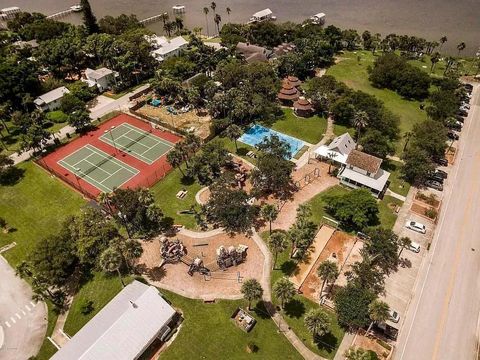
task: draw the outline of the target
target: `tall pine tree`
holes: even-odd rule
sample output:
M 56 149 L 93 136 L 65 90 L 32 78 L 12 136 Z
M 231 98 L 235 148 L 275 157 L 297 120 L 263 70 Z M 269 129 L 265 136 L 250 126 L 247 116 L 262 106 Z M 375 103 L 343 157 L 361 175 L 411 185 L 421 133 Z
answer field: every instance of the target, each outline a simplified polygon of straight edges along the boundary
M 88 0 L 81 0 L 80 4 L 81 4 L 82 8 L 84 24 L 89 34 L 98 33 L 99 29 L 96 18 L 93 13 L 90 5 Z

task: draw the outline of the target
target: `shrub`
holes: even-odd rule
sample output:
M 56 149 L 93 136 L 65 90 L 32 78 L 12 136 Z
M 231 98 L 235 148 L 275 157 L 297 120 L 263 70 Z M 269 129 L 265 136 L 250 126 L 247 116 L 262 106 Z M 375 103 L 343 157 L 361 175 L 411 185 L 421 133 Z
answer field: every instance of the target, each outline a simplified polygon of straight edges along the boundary
M 81 305 L 80 308 L 80 310 L 83 315 L 87 315 L 91 313 L 94 309 L 93 302 L 92 300 L 84 300 Z
M 425 210 L 424 214 L 431 219 L 435 219 L 436 218 L 438 214 L 436 210 L 432 208 L 430 208 Z

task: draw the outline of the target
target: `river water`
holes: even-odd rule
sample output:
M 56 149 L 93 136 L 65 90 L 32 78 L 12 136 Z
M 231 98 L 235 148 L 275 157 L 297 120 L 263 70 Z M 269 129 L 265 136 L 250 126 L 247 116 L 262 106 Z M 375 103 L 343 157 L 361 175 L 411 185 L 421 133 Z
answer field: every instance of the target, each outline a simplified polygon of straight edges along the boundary
M 327 24 L 333 24 L 343 28 L 352 28 L 362 31 L 366 29 L 386 35 L 391 33 L 415 35 L 438 41 L 441 36 L 446 35 L 448 40 L 443 49 L 451 53 L 456 53 L 456 45 L 462 41 L 468 44 L 464 54 L 474 55 L 480 45 L 480 0 L 297 0 L 217 0 L 216 12 L 222 16 L 222 22 L 246 22 L 254 12 L 269 7 L 280 21 L 302 21 L 315 13 L 324 12 L 327 16 Z M 210 1 L 184 0 L 89 0 L 98 19 L 106 15 L 135 14 L 141 19 L 168 11 L 173 19 L 171 7 L 179 2 L 187 8 L 183 19 L 188 28 L 202 27 L 205 34 L 207 27 L 203 7 L 210 5 Z M 65 9 L 74 4 L 76 0 L 0 0 L 0 7 L 17 6 L 26 11 L 37 11 L 48 15 Z M 72 14 L 62 20 L 80 24 L 81 19 L 79 14 Z M 212 10 L 210 9 L 208 25 L 211 34 L 215 28 Z M 149 25 L 153 31 L 162 32 L 162 22 Z M 229 17 L 226 12 L 227 6 L 232 9 Z

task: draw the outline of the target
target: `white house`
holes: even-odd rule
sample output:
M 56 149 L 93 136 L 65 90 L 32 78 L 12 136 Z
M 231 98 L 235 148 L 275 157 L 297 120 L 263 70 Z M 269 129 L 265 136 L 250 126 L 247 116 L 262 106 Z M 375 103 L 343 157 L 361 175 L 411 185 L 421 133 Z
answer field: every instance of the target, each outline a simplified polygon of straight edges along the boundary
M 36 98 L 34 101 L 35 106 L 39 109 L 43 111 L 52 111 L 57 109 L 61 106 L 61 101 L 64 95 L 71 92 L 65 87 L 61 86 Z
M 97 86 L 100 92 L 102 92 L 111 87 L 115 80 L 115 73 L 111 70 L 107 68 L 103 67 L 95 70 L 88 68 L 86 69 L 85 74 L 85 78 L 81 80 L 89 84 L 89 86 Z
M 181 50 L 187 47 L 188 43 L 185 39 L 181 36 L 176 37 L 169 40 L 163 36 L 152 35 L 154 36 L 148 36 L 147 39 L 153 48 L 152 55 L 156 60 L 160 62 L 167 58 L 178 55 Z
M 380 168 L 382 161 L 382 159 L 376 157 L 357 150 L 352 150 L 349 154 L 346 160 L 345 165 L 338 175 L 341 183 L 352 188 L 368 188 L 375 197 L 381 197 L 388 186 L 388 181 L 390 173 Z
M 171 331 L 170 326 L 177 312 L 164 300 L 159 292 L 155 287 L 146 285 L 138 281 L 134 281 L 117 294 L 113 299 L 61 348 L 50 360 L 71 360 L 75 359 L 90 360 L 134 360 L 139 358 L 156 339 L 164 340 Z
M 317 148 L 314 152 L 316 156 L 324 160 L 331 160 L 336 163 L 343 165 L 345 165 L 347 158 L 351 151 L 355 149 L 356 145 L 355 141 L 352 138 L 349 133 L 345 133 L 333 139 L 329 145 L 323 145 Z

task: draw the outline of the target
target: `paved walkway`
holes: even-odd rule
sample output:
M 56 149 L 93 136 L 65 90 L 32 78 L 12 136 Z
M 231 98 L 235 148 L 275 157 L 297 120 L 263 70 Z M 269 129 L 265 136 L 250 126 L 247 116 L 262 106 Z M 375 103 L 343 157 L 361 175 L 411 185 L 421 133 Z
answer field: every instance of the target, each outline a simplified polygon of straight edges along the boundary
M 350 348 L 354 340 L 356 334 L 352 333 L 346 332 L 338 349 L 335 355 L 334 360 L 341 360 L 345 359 L 344 355 L 346 351 Z
M 142 91 L 147 88 L 150 84 L 146 84 L 109 103 L 105 103 L 105 105 L 94 109 L 90 114 L 90 117 L 92 121 L 96 120 L 109 113 L 116 110 L 128 110 L 128 106 L 130 101 L 129 98 L 133 95 Z M 59 131 L 53 134 L 53 137 L 46 143 L 52 144 L 55 138 L 62 139 L 68 136 L 66 135 L 75 133 L 75 128 L 69 125 L 67 125 L 59 130 Z M 24 161 L 29 160 L 33 153 L 33 151 L 32 150 L 24 152 L 11 154 L 10 158 L 14 161 L 14 165 Z
M 391 189 L 387 189 L 386 191 L 386 195 L 388 195 L 405 202 L 406 201 L 406 197 L 390 190 Z

